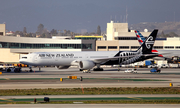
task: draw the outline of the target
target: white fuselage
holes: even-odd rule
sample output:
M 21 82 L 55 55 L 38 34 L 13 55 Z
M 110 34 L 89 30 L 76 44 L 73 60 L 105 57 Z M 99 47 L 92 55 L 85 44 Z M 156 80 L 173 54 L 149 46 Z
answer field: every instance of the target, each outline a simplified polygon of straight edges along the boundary
M 103 52 L 99 51 L 100 52 L 93 51 L 90 51 L 86 52 L 41 52 L 28 54 L 27 56 L 22 57 L 19 61 L 24 64 L 35 66 L 47 66 L 51 65 L 56 66 L 67 66 L 72 65 L 73 61 L 86 60 L 91 60 L 96 59 L 107 58 L 114 57 L 117 52 L 118 51 L 101 51 Z
M 99 65 L 106 63 L 109 65 L 118 64 L 128 64 L 133 63 L 140 59 L 141 57 L 141 52 L 137 51 L 116 51 L 85 51 L 83 52 L 42 52 L 32 53 L 22 57 L 19 61 L 23 64 L 35 66 L 64 66 L 79 65 L 79 61 L 92 61 L 95 65 L 97 64 L 101 64 Z

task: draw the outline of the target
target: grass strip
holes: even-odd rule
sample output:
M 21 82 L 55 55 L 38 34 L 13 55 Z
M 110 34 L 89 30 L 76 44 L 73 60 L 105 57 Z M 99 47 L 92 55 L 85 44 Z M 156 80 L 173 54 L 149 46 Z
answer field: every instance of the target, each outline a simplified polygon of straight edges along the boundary
M 40 101 L 42 102 L 37 102 L 37 104 L 74 104 L 74 102 L 83 102 L 83 104 L 180 104 L 180 100 L 174 100 L 176 99 L 172 100 L 168 100 L 164 99 L 162 100 L 108 100 L 92 101 L 54 101 L 46 102 Z M 0 102 L 0 104 L 31 104 L 31 102 Z
M 4 90 L 0 90 L 0 96 L 7 96 L 24 95 L 92 95 L 109 94 L 180 94 L 180 88 L 178 87 L 161 87 L 153 88 L 149 87 L 139 88 L 136 87 L 132 88 L 129 87 L 125 88 L 119 87 L 121 88 L 83 88 L 83 90 L 82 92 L 82 88 L 67 88 L 55 89 L 51 88 L 45 89 L 14 89 Z

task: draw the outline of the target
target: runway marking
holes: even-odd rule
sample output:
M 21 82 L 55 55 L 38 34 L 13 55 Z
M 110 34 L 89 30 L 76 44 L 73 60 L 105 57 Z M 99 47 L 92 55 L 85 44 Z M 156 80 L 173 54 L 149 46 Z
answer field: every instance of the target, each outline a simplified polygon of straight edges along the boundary
M 81 86 L 83 94 L 84 94 L 84 92 L 82 84 L 81 85 Z

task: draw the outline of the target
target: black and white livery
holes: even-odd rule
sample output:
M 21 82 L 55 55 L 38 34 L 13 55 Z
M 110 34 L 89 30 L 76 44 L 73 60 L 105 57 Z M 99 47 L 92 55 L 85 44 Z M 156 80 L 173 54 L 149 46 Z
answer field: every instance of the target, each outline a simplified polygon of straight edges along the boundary
M 70 67 L 71 66 L 79 66 L 79 69 L 82 70 L 89 70 L 93 68 L 95 66 L 97 66 L 96 70 L 100 69 L 100 65 L 116 65 L 129 64 L 144 60 L 158 56 L 159 55 L 151 52 L 151 51 L 155 41 L 157 34 L 158 30 L 154 30 L 141 46 L 135 51 L 98 51 L 70 52 L 38 52 L 32 53 L 22 57 L 19 61 L 24 64 L 28 65 L 37 66 L 54 66 L 59 69 L 66 69 Z

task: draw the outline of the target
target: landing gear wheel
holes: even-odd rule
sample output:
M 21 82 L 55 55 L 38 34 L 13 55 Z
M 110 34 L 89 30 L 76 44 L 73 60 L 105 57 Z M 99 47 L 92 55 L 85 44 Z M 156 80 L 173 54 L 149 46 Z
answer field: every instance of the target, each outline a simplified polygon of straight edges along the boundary
M 11 69 L 9 68 L 8 67 L 7 72 L 11 72 Z
M 90 70 L 82 70 L 84 74 L 85 73 L 91 73 Z
M 16 73 L 20 73 L 21 72 L 21 68 L 15 68 L 14 71 Z

